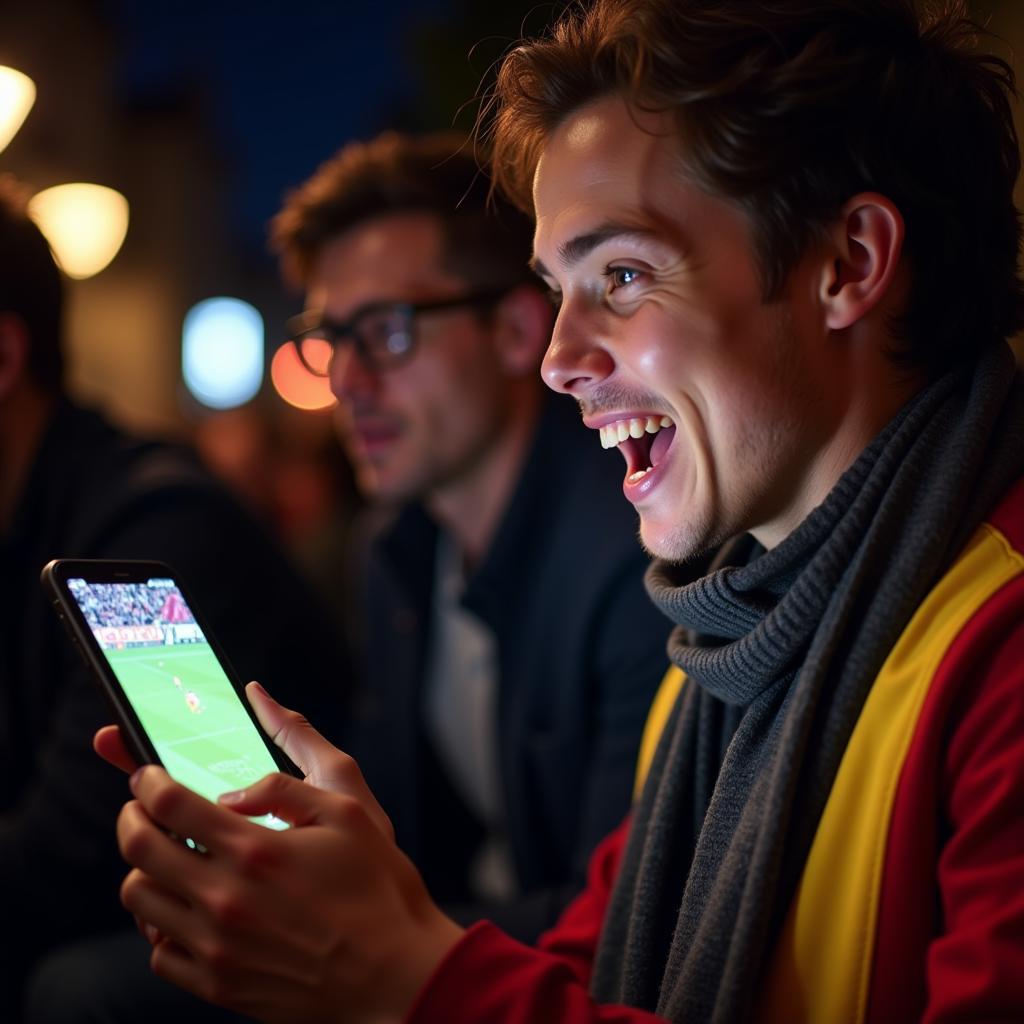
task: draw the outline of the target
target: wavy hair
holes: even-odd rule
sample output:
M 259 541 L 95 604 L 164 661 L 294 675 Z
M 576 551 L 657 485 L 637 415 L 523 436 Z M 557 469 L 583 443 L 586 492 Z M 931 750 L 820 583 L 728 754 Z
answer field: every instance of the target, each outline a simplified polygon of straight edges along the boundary
M 964 0 L 949 0 L 920 12 L 911 0 L 600 0 L 570 9 L 541 39 L 521 43 L 505 57 L 490 98 L 495 184 L 523 208 L 532 209 L 531 182 L 541 149 L 550 133 L 573 111 L 605 95 L 617 94 L 639 109 L 672 112 L 678 124 L 687 170 L 706 191 L 737 204 L 750 223 L 766 301 L 778 296 L 794 264 L 853 194 L 870 190 L 884 194 L 899 207 L 907 228 L 904 250 L 913 274 L 906 305 L 894 326 L 899 358 L 936 372 L 1017 331 L 1024 323 L 1024 291 L 1018 270 L 1020 219 L 1012 198 L 1021 160 L 1010 107 L 1016 95 L 1013 70 L 1005 60 L 977 48 L 984 30 L 969 18 Z
M 445 267 L 463 280 L 484 289 L 537 281 L 528 266 L 533 226 L 523 212 L 506 202 L 491 202 L 489 180 L 480 167 L 469 141 L 459 133 L 447 132 L 418 136 L 387 132 L 369 141 L 350 143 L 318 168 L 311 178 L 289 194 L 283 207 L 271 223 L 271 244 L 281 257 L 287 277 L 305 284 L 324 245 L 365 221 L 395 213 L 426 212 L 437 217 L 443 231 Z

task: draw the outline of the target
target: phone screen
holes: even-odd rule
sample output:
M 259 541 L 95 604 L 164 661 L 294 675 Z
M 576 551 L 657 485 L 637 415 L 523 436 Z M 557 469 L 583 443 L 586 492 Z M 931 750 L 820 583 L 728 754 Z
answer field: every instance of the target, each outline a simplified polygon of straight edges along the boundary
M 239 789 L 279 769 L 173 579 L 156 577 L 140 582 L 89 582 L 82 578 L 68 578 L 67 587 L 168 773 L 182 784 L 213 801 L 223 792 Z M 288 824 L 270 813 L 251 819 L 270 828 L 285 829 Z

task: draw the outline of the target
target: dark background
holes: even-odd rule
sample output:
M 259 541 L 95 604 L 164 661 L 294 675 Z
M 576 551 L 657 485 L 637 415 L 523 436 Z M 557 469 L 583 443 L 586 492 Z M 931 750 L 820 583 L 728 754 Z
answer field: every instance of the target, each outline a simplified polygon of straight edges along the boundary
M 95 278 L 69 284 L 70 385 L 78 396 L 108 407 L 118 419 L 140 428 L 189 432 L 204 414 L 180 385 L 180 332 L 183 315 L 195 302 L 214 295 L 229 294 L 256 304 L 267 324 L 268 358 L 280 340 L 280 325 L 302 303 L 283 289 L 266 244 L 266 226 L 287 193 L 344 143 L 392 128 L 415 132 L 452 127 L 471 129 L 476 111 L 473 97 L 496 60 L 522 33 L 540 31 L 558 5 L 501 0 L 387 0 L 378 3 L 314 2 L 250 3 L 192 0 L 169 3 L 140 0 L 4 0 L 0 5 L 0 61 L 28 74 L 36 82 L 37 99 L 21 131 L 0 155 L 0 173 L 13 172 L 35 191 L 66 181 L 92 181 L 121 190 L 130 203 L 130 227 L 124 246 L 112 264 Z M 273 393 L 261 398 L 267 415 L 276 415 Z

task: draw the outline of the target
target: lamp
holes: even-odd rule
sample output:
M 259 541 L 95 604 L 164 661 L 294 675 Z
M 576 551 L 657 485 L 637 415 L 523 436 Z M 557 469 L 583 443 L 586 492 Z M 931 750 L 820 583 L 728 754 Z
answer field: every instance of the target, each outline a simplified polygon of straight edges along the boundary
M 335 404 L 335 398 L 331 391 L 329 379 L 314 375 L 303 365 L 293 344 L 287 342 L 277 349 L 272 359 L 270 374 L 274 388 L 283 400 L 294 407 L 310 411 L 327 409 Z M 330 357 L 330 343 L 322 340 L 314 340 L 323 350 L 320 354 L 325 367 Z
M 265 332 L 262 316 L 252 305 L 234 297 L 221 296 L 204 299 L 189 310 L 183 324 L 182 361 L 183 379 L 190 393 L 203 404 L 213 409 L 229 409 L 243 404 L 257 395 L 263 379 Z
M 0 152 L 5 148 L 17 132 L 24 121 L 35 100 L 36 90 L 34 83 L 27 75 L 7 66 L 0 66 Z
M 49 188 L 38 193 L 29 200 L 28 211 L 46 237 L 62 270 L 72 278 L 83 279 L 94 275 L 106 267 L 121 247 L 128 228 L 129 208 L 125 197 L 113 189 L 99 185 L 83 183 L 68 183 Z

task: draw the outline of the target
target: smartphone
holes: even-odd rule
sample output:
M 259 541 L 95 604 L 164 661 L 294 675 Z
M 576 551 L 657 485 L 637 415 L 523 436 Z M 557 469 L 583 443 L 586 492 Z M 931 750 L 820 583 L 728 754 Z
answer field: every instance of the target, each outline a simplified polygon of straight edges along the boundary
M 171 568 L 161 562 L 58 559 L 43 567 L 41 580 L 60 619 L 112 705 L 125 742 L 138 763 L 161 764 L 175 780 L 214 802 L 222 792 L 239 789 L 275 771 L 300 774 L 268 737 L 253 714 L 240 683 L 183 584 Z M 285 829 L 289 825 L 271 813 L 251 819 L 271 829 Z

